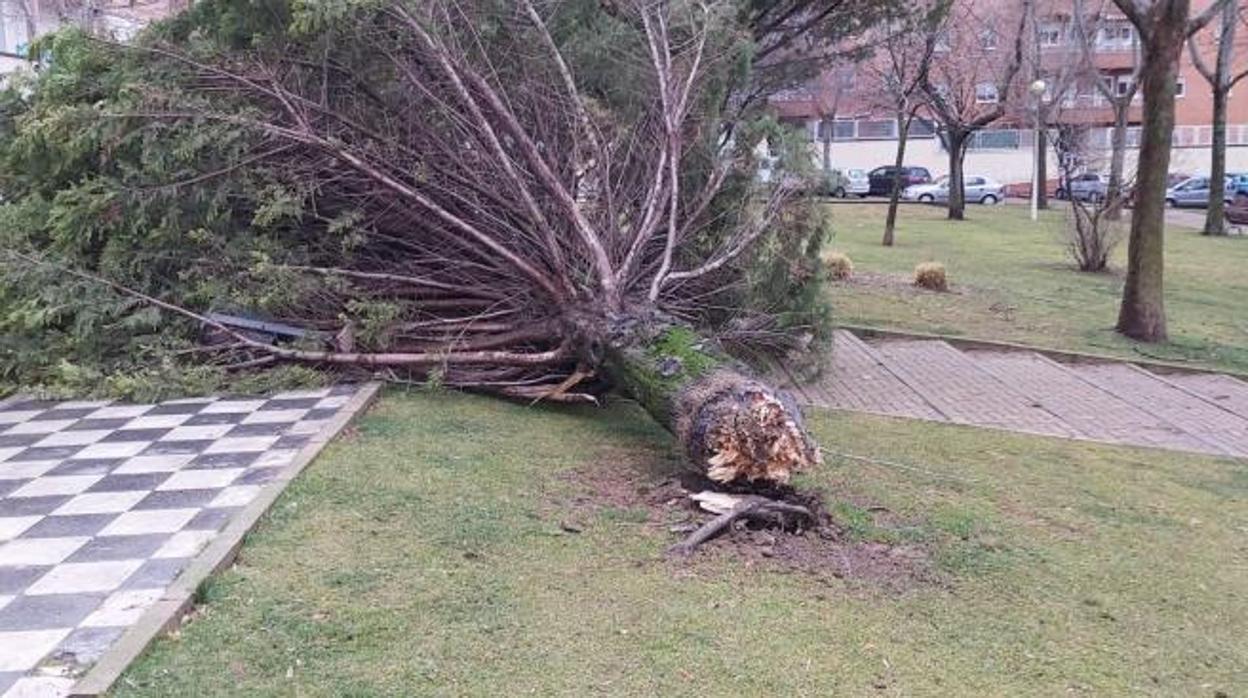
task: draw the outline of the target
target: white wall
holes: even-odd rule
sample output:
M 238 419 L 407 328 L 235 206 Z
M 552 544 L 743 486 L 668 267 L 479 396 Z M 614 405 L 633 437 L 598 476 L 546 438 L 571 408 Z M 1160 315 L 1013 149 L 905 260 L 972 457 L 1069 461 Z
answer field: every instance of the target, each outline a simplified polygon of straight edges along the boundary
M 1029 141 L 1023 148 L 1008 150 L 968 150 L 965 162 L 965 172 L 969 175 L 984 175 L 1006 184 L 1030 182 L 1032 177 L 1033 149 Z M 895 162 L 896 140 L 875 141 L 840 141 L 831 143 L 830 156 L 832 167 L 841 169 L 858 168 L 869 170 Z M 948 173 L 948 154 L 942 149 L 938 139 L 914 139 L 907 143 L 906 165 L 926 167 L 935 178 Z M 1211 151 L 1209 147 L 1177 147 L 1172 150 L 1171 172 L 1198 174 L 1208 173 Z M 1248 146 L 1228 146 L 1227 165 L 1229 171 L 1248 171 Z M 1048 177 L 1055 179 L 1059 173 L 1058 164 L 1050 147 L 1048 154 Z M 1132 148 L 1127 150 L 1127 171 L 1133 172 L 1139 150 Z M 813 143 L 812 152 L 816 165 L 822 165 L 823 144 Z M 1103 169 L 1108 170 L 1107 155 Z

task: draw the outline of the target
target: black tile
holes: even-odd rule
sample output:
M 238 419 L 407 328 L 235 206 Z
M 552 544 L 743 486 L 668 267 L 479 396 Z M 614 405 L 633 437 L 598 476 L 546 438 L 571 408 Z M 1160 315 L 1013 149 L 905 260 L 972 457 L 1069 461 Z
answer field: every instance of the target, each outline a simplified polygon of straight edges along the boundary
M 176 490 L 156 491 L 151 493 L 137 503 L 131 510 L 179 509 L 184 508 L 202 508 L 210 502 L 220 493 L 221 489 L 194 489 L 190 490 Z
M 106 476 L 91 486 L 87 492 L 98 492 L 149 491 L 154 489 L 168 478 L 173 473 L 167 472 L 154 472 L 150 473 L 118 474 Z
M 217 531 L 224 527 L 233 515 L 243 507 L 225 507 L 205 509 L 197 514 L 184 526 L 182 530 L 208 530 Z
M 85 448 L 84 444 L 73 446 L 37 447 L 28 448 L 10 457 L 6 462 L 54 461 L 67 459 Z
M 84 669 L 98 660 L 108 648 L 118 640 L 127 628 L 119 627 L 87 627 L 76 629 L 65 639 L 60 642 L 50 659 L 54 662 Z
M 54 510 L 70 499 L 73 495 L 57 495 L 53 496 L 25 497 L 7 497 L 0 501 L 0 517 L 27 516 L 47 514 Z
M 231 485 L 255 485 L 264 484 L 272 481 L 278 477 L 284 469 L 283 467 L 264 467 L 262 468 L 254 468 L 245 473 L 235 480 Z
M 186 466 L 187 470 L 230 468 L 248 467 L 261 456 L 263 452 L 243 452 L 239 453 L 225 453 L 203 454 L 197 457 Z
M 194 402 L 190 403 L 171 403 L 161 404 L 156 406 L 145 414 L 145 416 L 162 415 L 172 415 L 195 414 L 199 412 L 207 406 L 211 402 Z
M 16 402 L 5 407 L 4 411 L 8 412 L 12 411 L 21 412 L 36 410 L 46 410 L 54 407 L 59 404 L 57 401 L 49 400 L 25 400 L 27 401 Z
M 81 418 L 98 410 L 98 407 L 87 407 L 85 408 L 72 408 L 50 409 L 38 415 L 32 417 L 30 421 L 43 421 L 76 420 Z
M 86 543 L 65 561 L 69 563 L 146 559 L 156 552 L 173 534 L 152 534 L 96 537 Z
M 27 447 L 47 436 L 47 434 L 0 434 L 0 448 Z
M 47 516 L 21 534 L 20 539 L 88 536 L 93 536 L 119 515 L 115 513 L 106 514 L 89 514 L 58 516 Z
M 302 421 L 315 421 L 331 419 L 338 413 L 339 409 L 335 408 L 321 408 L 311 410 L 302 417 Z
M 31 481 L 31 479 L 5 479 L 0 481 L 0 497 L 3 497 L 21 487 Z
M 274 399 L 268 401 L 258 408 L 258 411 L 269 411 L 299 409 L 312 409 L 319 402 L 319 398 L 289 398 L 285 399 Z
M 143 456 L 160 455 L 191 455 L 200 453 L 215 442 L 212 440 L 190 440 L 186 441 L 163 441 L 154 443 L 142 452 Z
M 0 595 L 13 595 L 20 594 L 32 584 L 50 570 L 53 566 L 2 566 L 0 570 Z
M 330 392 L 330 396 L 347 396 L 354 395 L 357 391 L 358 386 L 354 384 L 339 384 L 331 387 Z
M 103 595 L 79 594 L 40 594 L 42 595 L 19 596 L 13 600 L 0 611 L 0 631 L 35 630 L 74 627 L 99 607 L 103 600 Z
M 63 431 L 115 430 L 127 424 L 133 418 L 99 418 L 97 419 L 83 419 L 65 428 Z
M 190 558 L 149 559 L 122 584 L 122 589 L 164 588 L 170 585 L 190 562 Z
M 278 436 L 284 433 L 289 427 L 290 423 L 277 423 L 275 424 L 240 424 L 229 431 L 225 436 L 232 437 Z
M 153 428 L 149 429 L 135 429 L 114 431 L 99 441 L 102 443 L 134 442 L 149 441 L 156 441 L 170 432 L 171 428 Z
M 231 424 L 237 424 L 244 420 L 251 412 L 241 412 L 239 413 L 216 413 L 198 414 L 192 417 L 182 424 L 184 426 L 201 426 Z
M 274 449 L 302 449 L 310 440 L 310 435 L 287 435 L 279 438 L 277 442 L 271 447 Z
M 126 459 L 79 459 L 77 460 L 69 460 L 49 471 L 47 475 L 57 476 L 74 475 L 104 475 L 123 463 Z

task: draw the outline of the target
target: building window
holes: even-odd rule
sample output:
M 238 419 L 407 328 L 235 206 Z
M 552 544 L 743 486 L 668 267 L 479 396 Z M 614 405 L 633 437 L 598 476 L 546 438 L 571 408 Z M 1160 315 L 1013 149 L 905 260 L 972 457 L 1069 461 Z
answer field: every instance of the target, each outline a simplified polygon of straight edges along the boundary
M 981 47 L 986 50 L 996 50 L 998 46 L 998 37 L 996 31 L 991 29 L 987 29 L 982 32 L 981 33 L 979 38 Z
M 997 86 L 992 83 L 981 83 L 976 86 L 976 102 L 982 104 L 996 104 L 999 100 L 999 96 Z
M 1179 77 L 1176 82 L 1176 89 L 1175 94 L 1176 98 L 1181 98 L 1185 97 L 1186 93 L 1186 83 L 1185 78 Z
M 936 35 L 934 45 L 934 50 L 937 52 L 947 52 L 951 50 L 950 38 L 947 30 L 939 30 Z
M 854 140 L 857 136 L 856 125 L 856 121 L 839 119 L 833 122 L 833 140 L 838 141 Z
M 859 120 L 857 123 L 857 137 L 860 139 L 891 139 L 897 137 L 897 125 L 895 121 L 891 120 Z
M 1130 76 L 1119 76 L 1114 83 L 1114 94 L 1119 97 L 1124 97 L 1128 94 L 1131 93 L 1134 86 L 1134 82 Z
M 936 136 L 936 127 L 934 122 L 927 119 L 917 117 L 911 121 L 908 131 L 909 137 L 916 138 L 930 138 Z
M 1010 149 L 1015 150 L 1020 148 L 1022 142 L 1021 131 L 1013 129 L 995 129 L 978 131 L 974 133 L 968 143 L 968 148 L 974 150 Z
M 1039 31 L 1039 43 L 1041 47 L 1055 47 L 1060 46 L 1064 43 L 1065 37 L 1065 29 L 1063 25 L 1054 23 L 1041 24 Z
M 1110 50 L 1119 50 L 1132 47 L 1134 40 L 1134 29 L 1130 23 L 1125 21 L 1113 21 L 1104 26 L 1098 34 L 1096 42 L 1098 47 Z

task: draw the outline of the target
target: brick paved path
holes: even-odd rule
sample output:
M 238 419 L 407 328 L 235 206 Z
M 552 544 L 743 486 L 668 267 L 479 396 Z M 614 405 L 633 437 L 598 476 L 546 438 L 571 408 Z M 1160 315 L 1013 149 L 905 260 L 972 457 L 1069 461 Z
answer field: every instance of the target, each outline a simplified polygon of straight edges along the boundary
M 278 476 L 331 421 L 357 391 L 345 386 L 253 399 L 191 399 L 151 405 L 119 405 L 100 402 L 55 403 L 36 401 L 0 402 L 0 697 L 67 695 L 76 680 L 150 607 L 208 543 L 266 487 L 282 487 Z
M 1222 374 L 1158 374 L 1129 363 L 1094 363 L 1064 364 L 1034 352 L 958 349 L 945 342 L 932 340 L 886 339 L 867 342 L 844 330 L 836 332 L 831 367 L 818 382 L 789 386 L 805 403 L 835 408 L 1098 441 L 1248 458 L 1248 383 Z

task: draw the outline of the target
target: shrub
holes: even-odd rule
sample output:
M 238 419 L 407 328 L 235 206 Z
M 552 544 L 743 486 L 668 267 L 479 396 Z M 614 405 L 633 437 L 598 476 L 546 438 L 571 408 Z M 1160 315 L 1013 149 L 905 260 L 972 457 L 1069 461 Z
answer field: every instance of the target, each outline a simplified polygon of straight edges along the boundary
M 917 265 L 914 274 L 915 278 L 914 282 L 916 286 L 935 291 L 948 291 L 948 285 L 945 266 L 937 262 L 925 262 Z
M 830 277 L 837 280 L 845 280 L 851 278 L 853 274 L 853 262 L 849 256 L 840 252 L 833 252 L 826 258 L 825 263 L 827 269 Z

